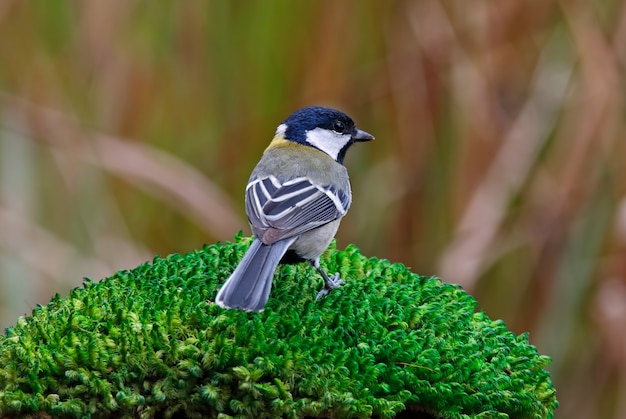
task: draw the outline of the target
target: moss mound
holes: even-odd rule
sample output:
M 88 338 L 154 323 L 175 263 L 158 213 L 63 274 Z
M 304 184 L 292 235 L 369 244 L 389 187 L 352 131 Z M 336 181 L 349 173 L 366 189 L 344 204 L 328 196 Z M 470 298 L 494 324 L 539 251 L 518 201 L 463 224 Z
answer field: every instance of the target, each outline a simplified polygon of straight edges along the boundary
M 483 313 L 475 313 L 476 301 L 458 287 L 411 273 L 405 266 L 362 256 L 353 245 L 341 252 L 331 247 L 321 262 L 331 272 L 339 271 L 347 284 L 319 301 L 313 300 L 323 281 L 307 264 L 279 267 L 268 305 L 263 314 L 221 309 L 211 301 L 248 246 L 250 239 L 237 237 L 235 243 L 215 244 L 182 256 L 175 254 L 116 274 L 96 284 L 89 279 L 66 298 L 55 297 L 47 306 L 39 306 L 0 337 L 0 416 L 33 415 L 43 417 L 211 417 L 228 418 L 325 417 L 340 418 L 393 417 L 411 411 L 421 411 L 420 417 L 453 418 L 552 418 L 557 402 L 549 374 L 543 369 L 551 360 L 538 354 L 525 335 L 514 336 L 501 321 L 492 321 Z

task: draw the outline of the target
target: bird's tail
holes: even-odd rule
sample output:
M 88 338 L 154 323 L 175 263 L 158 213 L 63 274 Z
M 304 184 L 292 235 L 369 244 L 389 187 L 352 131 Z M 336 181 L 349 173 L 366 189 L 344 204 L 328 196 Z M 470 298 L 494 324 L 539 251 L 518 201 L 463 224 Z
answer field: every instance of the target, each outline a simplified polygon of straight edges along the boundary
M 234 271 L 218 292 L 215 301 L 218 305 L 224 308 L 239 308 L 246 311 L 262 311 L 269 297 L 273 276 L 277 266 L 284 254 L 295 239 L 284 239 L 270 245 L 263 244 L 259 239 L 255 238 L 250 247 Z

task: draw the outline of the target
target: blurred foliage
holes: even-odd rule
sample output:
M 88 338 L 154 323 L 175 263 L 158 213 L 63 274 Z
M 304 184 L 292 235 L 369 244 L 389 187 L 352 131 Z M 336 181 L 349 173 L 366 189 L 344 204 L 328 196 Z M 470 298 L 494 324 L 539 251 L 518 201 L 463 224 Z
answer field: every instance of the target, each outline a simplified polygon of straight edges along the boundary
M 557 402 L 549 373 L 543 369 L 551 361 L 528 343 L 528 335 L 510 333 L 503 321 L 493 321 L 483 312 L 475 313 L 476 301 L 459 287 L 412 273 L 404 265 L 362 255 L 354 245 L 339 252 L 333 244 L 321 263 L 349 280 L 340 290 L 316 302 L 315 296 L 321 278 L 309 265 L 284 265 L 278 270 L 272 296 L 263 313 L 247 313 L 240 310 L 223 310 L 212 301 L 227 274 L 233 271 L 252 241 L 238 237 L 235 243 L 215 244 L 183 255 L 173 254 L 130 270 L 122 270 L 97 283 L 89 280 L 62 299 L 57 294 L 47 306 L 39 306 L 31 316 L 24 316 L 0 338 L 0 415 L 84 417 L 289 418 L 390 418 L 417 410 L 430 417 L 453 419 L 488 418 L 553 418 Z
M 462 285 L 492 318 L 503 318 L 515 332 L 530 331 L 531 342 L 554 359 L 552 370 L 563 417 L 626 417 L 626 348 L 626 201 L 624 123 L 626 4 L 619 0 L 438 1 L 434 0 L 258 1 L 160 2 L 109 0 L 27 2 L 4 0 L 0 1 L 0 325 L 7 326 L 36 305 L 79 284 L 82 276 L 102 278 L 121 268 L 132 268 L 158 254 L 189 251 L 246 229 L 242 194 L 248 175 L 279 123 L 296 108 L 313 104 L 335 106 L 347 112 L 378 140 L 350 151 L 346 161 L 353 182 L 354 203 L 339 232 L 339 246 L 354 242 L 367 254 L 405 263 L 421 274 L 441 276 L 445 281 Z

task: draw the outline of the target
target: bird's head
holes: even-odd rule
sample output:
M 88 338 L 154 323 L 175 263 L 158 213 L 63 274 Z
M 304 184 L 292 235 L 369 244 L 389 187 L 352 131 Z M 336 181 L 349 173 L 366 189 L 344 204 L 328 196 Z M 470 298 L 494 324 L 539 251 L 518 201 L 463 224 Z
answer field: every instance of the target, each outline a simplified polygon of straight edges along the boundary
M 281 136 L 286 140 L 313 147 L 325 153 L 338 162 L 342 163 L 348 148 L 356 142 L 369 141 L 375 139 L 372 135 L 357 128 L 350 117 L 340 111 L 330 108 L 313 106 L 300 109 L 292 114 L 277 128 L 276 135 Z

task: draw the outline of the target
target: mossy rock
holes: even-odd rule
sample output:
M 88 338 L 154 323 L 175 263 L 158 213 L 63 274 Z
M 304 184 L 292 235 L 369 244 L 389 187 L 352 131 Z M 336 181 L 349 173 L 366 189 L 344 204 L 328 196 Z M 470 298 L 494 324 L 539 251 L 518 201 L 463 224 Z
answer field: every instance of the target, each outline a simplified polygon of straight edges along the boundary
M 129 270 L 120 271 L 98 283 L 88 280 L 64 299 L 57 295 L 47 306 L 39 306 L 0 337 L 0 417 L 143 417 L 294 418 L 317 417 L 335 418 L 402 417 L 461 418 L 551 418 L 558 401 L 548 372 L 543 369 L 551 360 L 538 354 L 525 335 L 515 336 L 503 322 L 490 320 L 483 312 L 475 312 L 476 301 L 457 286 L 411 273 L 406 266 L 364 256 L 353 245 L 342 251 L 331 247 L 321 260 L 329 272 L 339 271 L 347 283 L 317 302 L 314 297 L 323 284 L 316 271 L 306 264 L 283 266 L 277 270 L 271 295 L 264 313 L 224 310 L 212 302 L 217 291 L 247 249 L 250 239 L 237 237 L 234 243 L 211 245 L 185 255 L 174 254 Z

